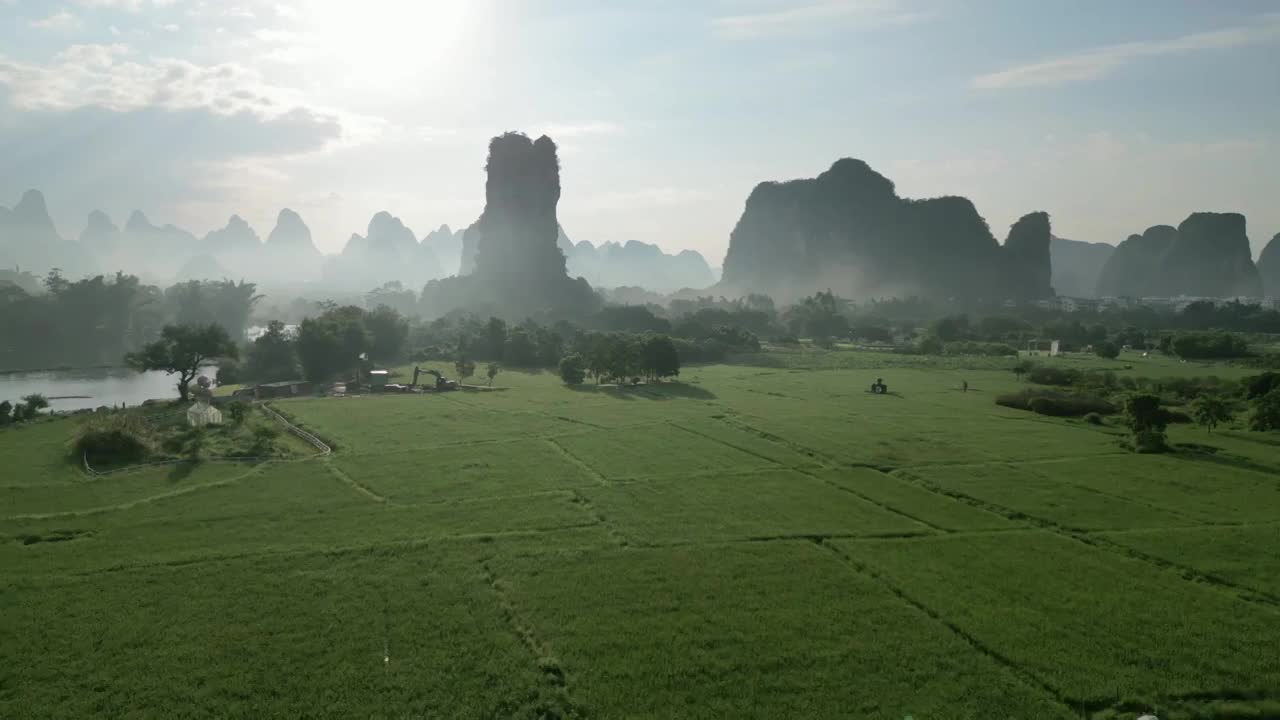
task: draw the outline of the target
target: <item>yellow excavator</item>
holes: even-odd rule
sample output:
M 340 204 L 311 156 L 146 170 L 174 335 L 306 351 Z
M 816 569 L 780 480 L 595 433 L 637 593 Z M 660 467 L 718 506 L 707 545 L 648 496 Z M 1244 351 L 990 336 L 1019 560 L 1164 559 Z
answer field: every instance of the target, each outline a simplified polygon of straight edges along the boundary
M 444 391 L 457 390 L 458 386 L 457 382 L 447 379 L 439 372 L 433 369 L 422 369 L 415 365 L 413 381 L 411 388 L 417 388 L 419 384 L 419 379 L 421 375 L 430 375 L 435 376 L 434 391 Z

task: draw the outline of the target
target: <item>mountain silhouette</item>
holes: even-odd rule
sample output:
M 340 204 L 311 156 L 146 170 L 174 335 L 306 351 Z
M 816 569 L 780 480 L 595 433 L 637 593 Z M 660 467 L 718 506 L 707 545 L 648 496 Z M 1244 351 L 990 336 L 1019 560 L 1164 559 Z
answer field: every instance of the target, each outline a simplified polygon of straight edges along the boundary
M 1025 216 L 1011 228 L 1010 241 L 1001 247 L 969 199 L 952 196 L 921 200 L 899 198 L 892 182 L 860 160 L 844 158 L 814 179 L 761 183 L 754 188 L 731 235 L 720 287 L 734 293 L 763 292 L 785 301 L 829 288 L 845 298 L 918 295 L 945 298 L 1036 298 L 1052 296 L 1048 215 L 1040 212 Z

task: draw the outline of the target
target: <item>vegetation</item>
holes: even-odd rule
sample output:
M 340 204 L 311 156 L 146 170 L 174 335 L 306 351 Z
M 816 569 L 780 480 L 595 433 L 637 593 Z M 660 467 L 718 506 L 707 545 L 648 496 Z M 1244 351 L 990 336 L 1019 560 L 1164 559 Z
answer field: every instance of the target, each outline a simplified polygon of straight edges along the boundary
M 1139 707 L 1165 718 L 1265 717 L 1280 689 L 1274 609 L 1264 598 L 1280 595 L 1279 541 L 1272 526 L 1280 495 L 1273 438 L 1219 425 L 1212 434 L 1165 419 L 1187 393 L 1243 402 L 1246 370 L 1221 364 L 1208 369 L 1156 355 L 1127 370 L 1104 358 L 1045 359 L 1080 371 L 1075 385 L 1024 384 L 1009 372 L 1011 358 L 816 350 L 808 345 L 771 353 L 777 365 L 682 365 L 678 382 L 564 387 L 587 374 L 584 355 L 564 354 L 560 374 L 502 367 L 504 392 L 287 399 L 272 404 L 339 449 L 315 460 L 261 414 L 224 407 L 227 424 L 193 432 L 181 416 L 153 417 L 134 429 L 150 446 L 145 459 L 269 455 L 296 462 L 185 464 L 85 478 L 65 448 L 92 424 L 141 422 L 134 412 L 58 419 L 0 431 L 2 591 L 8 632 L 0 651 L 7 678 L 0 715 L 182 714 L 198 696 L 230 716 L 360 714 L 540 718 L 713 713 L 733 717 L 830 716 L 984 718 L 1131 718 Z M 1102 425 L 992 406 L 991 398 L 1015 394 L 1032 401 L 1150 395 L 1156 399 Z M 1116 453 L 1118 438 L 1142 416 L 1177 449 L 1193 442 L 1204 451 L 1150 455 Z M 316 663 L 371 680 L 342 686 L 295 669 Z M 640 362 L 648 335 L 584 330 L 582 338 L 626 339 Z M 863 392 L 877 376 L 897 393 L 890 397 Z M 768 678 L 768 689 L 741 682 L 744 676 Z M 1012 606 L 1035 622 L 1009 622 Z M 1134 662 L 1134 647 L 1160 662 Z
M 171 374 L 178 374 L 177 390 L 181 401 L 188 401 L 189 385 L 204 365 L 213 360 L 224 358 L 238 358 L 238 348 L 221 325 L 212 323 L 204 325 L 167 325 L 162 330 L 160 339 L 146 345 L 136 353 L 131 353 L 125 357 L 126 364 L 139 371 L 159 370 Z
M 1222 398 L 1214 396 L 1203 396 L 1196 399 L 1192 405 L 1192 414 L 1197 424 L 1205 428 L 1208 432 L 1212 432 L 1214 428 L 1220 424 L 1231 421 L 1233 417 L 1230 407 Z
M 1160 405 L 1160 397 L 1150 394 L 1135 394 L 1126 398 L 1124 409 L 1124 419 L 1132 435 L 1133 446 L 1136 451 L 1142 453 L 1162 452 L 1167 449 L 1166 432 L 1168 417 Z

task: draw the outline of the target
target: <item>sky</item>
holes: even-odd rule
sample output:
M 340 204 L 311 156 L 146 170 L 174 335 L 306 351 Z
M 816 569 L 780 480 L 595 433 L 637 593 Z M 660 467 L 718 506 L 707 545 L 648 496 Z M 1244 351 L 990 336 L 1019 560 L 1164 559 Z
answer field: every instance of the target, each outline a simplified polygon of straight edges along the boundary
M 135 207 L 157 224 L 172 222 L 202 236 L 239 213 L 265 238 L 282 206 L 299 211 L 323 252 L 335 253 L 381 209 L 401 217 L 420 238 L 442 223 L 465 228 L 483 209 L 486 141 L 504 130 L 550 135 L 560 146 L 562 173 L 561 223 L 574 241 L 646 240 L 671 252 L 695 248 L 719 266 L 749 191 L 759 182 L 816 176 L 840 157 L 859 157 L 892 180 L 903 197 L 963 195 L 972 199 L 999 239 L 1022 213 L 1048 210 L 1057 236 L 1115 244 L 1153 224 L 1176 224 L 1195 210 L 1244 212 L 1255 254 L 1280 228 L 1280 2 L 1172 0 L 489 0 L 55 0 L 0 2 L 0 205 L 12 206 L 27 187 L 43 190 L 61 234 L 77 237 L 90 210 L 100 207 L 120 225 Z

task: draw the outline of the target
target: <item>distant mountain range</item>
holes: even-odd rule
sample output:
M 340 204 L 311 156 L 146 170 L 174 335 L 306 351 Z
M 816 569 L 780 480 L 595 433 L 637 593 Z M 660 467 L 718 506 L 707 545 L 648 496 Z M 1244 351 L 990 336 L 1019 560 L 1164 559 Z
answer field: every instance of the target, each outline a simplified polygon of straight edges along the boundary
M 859 161 L 845 159 L 815 179 L 757 185 L 731 237 L 722 282 L 701 254 L 690 250 L 671 255 L 652 243 L 573 242 L 558 223 L 555 243 L 565 257 L 567 274 L 601 288 L 641 287 L 666 294 L 687 288 L 732 293 L 765 292 L 785 300 L 829 288 L 851 297 L 927 294 L 943 297 L 1006 297 L 1026 299 L 1049 296 L 1243 296 L 1280 295 L 1280 234 L 1271 240 L 1254 265 L 1242 215 L 1232 213 L 1193 213 L 1177 227 L 1156 225 L 1116 246 L 1052 237 L 1047 214 L 1031 213 L 1014 225 L 1005 244 L 998 243 L 973 205 L 962 196 L 915 200 L 898 198 L 891 182 Z M 0 206 L 0 268 L 19 268 L 40 275 L 56 267 L 69 277 L 122 270 L 156 283 L 193 279 L 248 279 L 267 286 L 321 284 L 359 293 L 393 280 L 415 289 L 433 279 L 474 273 L 480 234 L 473 227 L 456 231 L 443 224 L 419 240 L 400 219 L 383 210 L 371 218 L 364 235 L 353 234 L 339 255 L 322 256 L 302 218 L 291 209 L 281 210 L 265 240 L 238 214 L 202 238 L 174 225 L 156 225 L 136 209 L 120 228 L 103 211 L 91 211 L 77 240 L 64 239 L 56 230 L 41 192 L 29 189 L 12 209 Z
M 466 240 L 466 230 L 455 231 L 443 224 L 420 240 L 400 219 L 383 210 L 371 218 L 364 235 L 352 234 L 340 254 L 325 257 L 315 246 L 309 228 L 295 210 L 283 209 L 265 240 L 239 215 L 232 215 L 225 226 L 200 237 L 173 225 L 156 226 L 140 211 L 134 210 L 121 230 L 104 211 L 91 211 L 77 241 L 64 239 L 57 233 L 41 193 L 30 189 L 13 209 L 0 207 L 0 267 L 18 267 L 39 274 L 57 266 L 68 276 L 124 270 L 156 283 L 194 279 L 244 278 L 266 284 L 298 284 L 317 281 L 332 287 L 354 291 L 366 291 L 389 281 L 399 281 L 409 288 L 419 288 L 429 280 L 472 272 L 476 248 Z M 570 276 L 585 276 L 593 286 L 640 286 L 663 291 L 711 286 L 716 280 L 704 258 L 694 250 L 667 255 L 658 246 L 641 242 L 605 243 L 598 248 L 587 242 L 572 243 L 560 228 L 556 244 L 566 256 Z

